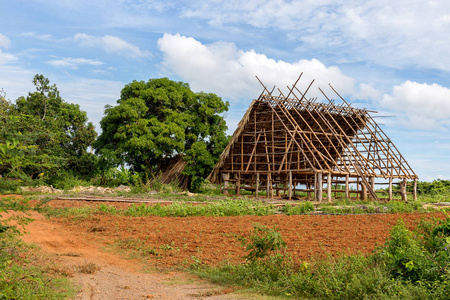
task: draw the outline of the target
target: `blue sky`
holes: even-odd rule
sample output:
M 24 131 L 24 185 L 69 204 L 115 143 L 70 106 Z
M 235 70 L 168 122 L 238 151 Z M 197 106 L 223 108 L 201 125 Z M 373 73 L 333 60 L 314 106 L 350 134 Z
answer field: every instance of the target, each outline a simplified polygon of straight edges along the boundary
M 189 83 L 194 91 L 214 92 L 232 104 L 226 118 L 230 135 L 252 99 L 258 97 L 262 90 L 256 79 L 255 74 L 268 86 L 276 85 L 282 89 L 295 81 L 300 73 L 305 72 L 299 87 L 305 89 L 312 78 L 317 79 L 309 95 L 319 95 L 317 87 L 323 87 L 330 96 L 329 82 L 355 106 L 379 111 L 378 116 L 392 116 L 377 119 L 422 180 L 450 179 L 450 2 L 445 0 L 431 1 L 400 0 L 352 1 L 320 0 L 310 1 L 204 0 L 200 1 L 90 0 L 25 0 L 0 0 L 0 87 L 12 101 L 33 91 L 32 79 L 35 74 L 42 74 L 58 86 L 62 97 L 69 102 L 78 103 L 98 129 L 105 105 L 114 105 L 123 86 L 132 81 L 163 77 Z

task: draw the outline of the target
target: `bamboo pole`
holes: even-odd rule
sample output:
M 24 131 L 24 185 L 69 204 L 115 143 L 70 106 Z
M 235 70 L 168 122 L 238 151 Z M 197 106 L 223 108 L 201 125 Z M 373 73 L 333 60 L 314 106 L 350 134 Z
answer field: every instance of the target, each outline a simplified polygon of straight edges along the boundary
M 388 193 L 389 201 L 392 201 L 393 199 L 393 188 L 392 184 L 393 178 L 391 177 L 389 177 L 389 182 Z
M 347 173 L 345 181 L 345 197 L 348 199 L 350 199 L 349 182 L 349 176 Z
M 331 172 L 327 174 L 327 201 L 330 202 L 331 202 L 332 194 L 331 196 L 332 190 L 331 192 L 332 185 L 331 187 L 332 183 L 331 184 L 332 180 L 332 177 Z

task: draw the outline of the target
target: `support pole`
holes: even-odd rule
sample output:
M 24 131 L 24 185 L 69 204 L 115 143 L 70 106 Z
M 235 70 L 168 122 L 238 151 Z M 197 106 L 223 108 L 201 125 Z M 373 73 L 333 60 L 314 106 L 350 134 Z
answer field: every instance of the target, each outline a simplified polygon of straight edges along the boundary
M 375 192 L 375 178 L 376 177 L 372 176 L 370 178 L 370 185 L 373 192 Z M 371 199 L 374 200 L 376 199 Z
M 229 188 L 229 184 L 230 174 L 228 173 L 222 173 L 223 182 L 224 182 L 223 190 L 223 194 L 225 195 L 229 195 L 228 188 Z
M 318 171 L 320 172 L 316 173 L 317 179 L 317 192 L 315 196 L 316 196 L 316 201 L 321 202 L 322 202 L 323 184 L 323 171 Z
M 306 183 L 307 195 L 307 200 L 310 201 L 311 199 L 311 190 L 310 192 L 311 188 L 311 183 L 307 182 L 309 183 Z
M 266 193 L 266 197 L 269 198 L 270 196 L 270 192 L 271 188 L 270 190 L 271 180 L 271 175 L 269 172 L 267 175 L 267 180 Z
M 259 197 L 258 196 L 259 191 L 260 179 L 260 175 L 258 171 L 256 174 L 256 179 L 255 194 L 255 198 Z
M 292 171 L 289 171 L 289 176 L 288 195 L 290 201 L 292 198 Z
M 350 199 L 349 181 L 349 176 L 347 173 L 345 181 L 345 198 Z
M 328 173 L 327 178 L 327 201 L 330 202 L 331 202 L 332 194 L 331 189 L 332 191 L 332 186 L 331 181 L 332 183 L 332 177 L 331 173 Z
M 238 175 L 238 177 L 236 185 L 236 195 L 239 196 L 240 196 L 240 191 L 241 179 L 241 175 L 239 170 Z
M 402 201 L 407 201 L 407 197 L 406 190 L 407 179 L 405 177 L 400 183 L 400 192 L 402 199 Z
M 389 201 L 392 201 L 393 199 L 393 191 L 392 182 L 393 180 L 391 176 L 389 179 L 389 186 L 388 190 L 389 196 Z
M 367 189 L 365 185 L 364 186 L 364 182 L 362 179 L 360 183 L 361 185 L 362 197 L 363 201 L 366 201 L 367 199 Z
M 413 201 L 417 201 L 417 178 L 414 178 L 414 182 L 413 195 Z

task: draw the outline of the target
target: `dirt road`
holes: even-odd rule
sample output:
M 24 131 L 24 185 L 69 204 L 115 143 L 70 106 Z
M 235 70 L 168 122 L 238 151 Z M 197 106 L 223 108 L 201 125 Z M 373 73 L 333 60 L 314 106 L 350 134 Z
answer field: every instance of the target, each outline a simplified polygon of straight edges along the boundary
M 37 244 L 46 252 L 50 253 L 58 264 L 66 268 L 67 272 L 72 274 L 80 289 L 76 299 L 180 299 L 239 299 L 239 296 L 229 294 L 231 290 L 211 285 L 192 276 L 180 272 L 150 273 L 144 273 L 138 260 L 132 260 L 124 259 L 115 254 L 107 252 L 100 248 L 105 245 L 86 240 L 74 231 L 46 219 L 36 212 L 32 212 L 30 216 L 36 220 L 25 227 L 28 233 L 23 236 L 24 241 Z

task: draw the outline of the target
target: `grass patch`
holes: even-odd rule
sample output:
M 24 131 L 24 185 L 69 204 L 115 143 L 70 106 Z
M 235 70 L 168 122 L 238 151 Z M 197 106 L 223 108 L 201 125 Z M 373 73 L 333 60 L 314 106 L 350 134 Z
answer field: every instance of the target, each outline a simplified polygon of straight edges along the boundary
M 163 205 L 159 204 L 153 205 L 148 205 L 144 204 L 138 205 L 132 205 L 126 209 L 119 209 L 110 205 L 101 204 L 96 208 L 87 207 L 79 208 L 67 208 L 57 209 L 49 207 L 43 207 L 41 210 L 51 216 L 76 216 L 82 218 L 98 213 L 105 213 L 115 215 L 121 215 L 137 217 L 144 216 L 178 217 L 199 216 L 229 216 L 252 215 L 262 216 L 275 214 L 275 206 L 252 200 L 242 199 L 236 200 L 222 200 L 212 203 L 197 205 L 187 203 L 177 202 L 170 205 Z
M 310 213 L 315 211 L 315 207 L 314 206 L 311 202 L 307 201 L 300 204 L 296 205 L 294 205 L 286 204 L 283 208 L 282 210 L 284 214 L 288 215 L 292 215 L 305 214 Z

